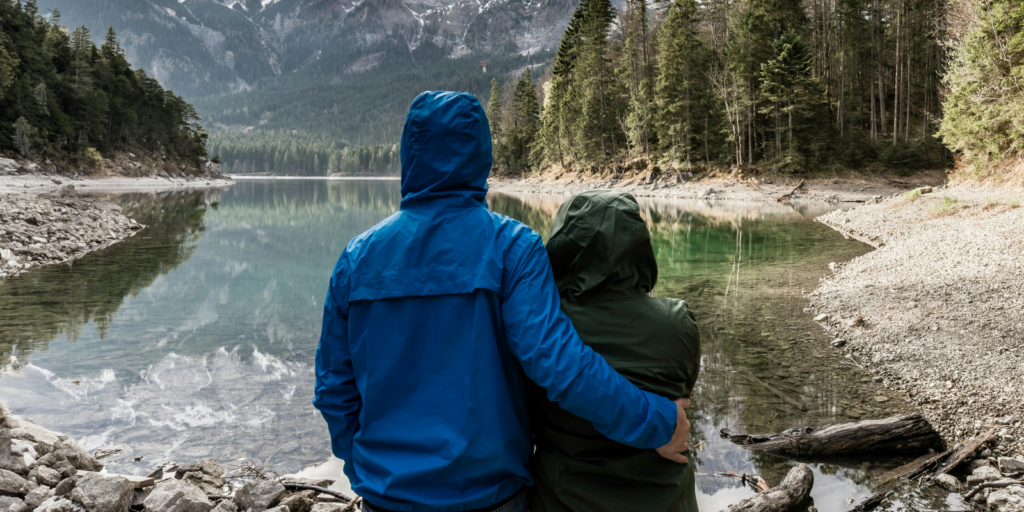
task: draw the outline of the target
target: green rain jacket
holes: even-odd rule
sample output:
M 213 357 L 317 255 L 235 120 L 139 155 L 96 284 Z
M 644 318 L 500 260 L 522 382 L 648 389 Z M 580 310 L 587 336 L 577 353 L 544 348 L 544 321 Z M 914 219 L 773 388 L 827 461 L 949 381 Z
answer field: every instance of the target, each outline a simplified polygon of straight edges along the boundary
M 605 358 L 611 366 L 641 389 L 674 399 L 689 396 L 698 375 L 700 351 L 698 327 L 684 300 L 649 297 L 657 279 L 657 265 L 647 226 L 640 215 L 637 201 L 625 191 L 588 191 L 572 197 L 561 206 L 553 222 L 547 250 L 561 298 L 561 307 L 571 320 L 582 340 Z M 538 387 L 532 397 L 535 444 L 537 448 L 533 464 L 536 486 L 530 512 L 562 512 L 641 511 L 646 512 L 697 511 L 693 463 L 682 465 L 662 458 L 653 450 L 637 449 L 612 441 L 598 433 L 588 422 L 564 410 L 544 397 Z

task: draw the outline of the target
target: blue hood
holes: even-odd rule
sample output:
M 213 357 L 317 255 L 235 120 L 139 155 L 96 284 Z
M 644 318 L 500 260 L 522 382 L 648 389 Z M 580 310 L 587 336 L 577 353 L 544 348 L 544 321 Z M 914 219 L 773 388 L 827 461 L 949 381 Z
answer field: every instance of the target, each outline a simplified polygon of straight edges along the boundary
M 475 97 L 467 93 L 435 91 L 422 93 L 415 98 L 409 110 L 401 142 L 402 173 L 401 177 L 402 209 L 424 202 L 465 203 L 472 202 L 483 205 L 487 191 L 487 179 L 492 163 L 492 145 L 489 125 L 485 112 Z

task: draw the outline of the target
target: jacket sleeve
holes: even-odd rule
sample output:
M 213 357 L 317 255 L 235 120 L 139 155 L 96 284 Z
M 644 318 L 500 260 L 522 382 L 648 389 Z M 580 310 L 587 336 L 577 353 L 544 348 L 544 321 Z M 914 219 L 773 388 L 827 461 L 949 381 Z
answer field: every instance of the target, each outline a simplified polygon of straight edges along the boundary
M 362 400 L 356 385 L 348 341 L 348 322 L 347 307 L 343 308 L 337 301 L 335 295 L 335 282 L 336 278 L 332 278 L 331 287 L 325 301 L 322 331 L 315 363 L 316 378 L 313 405 L 320 410 L 328 425 L 334 455 L 346 462 L 344 469 L 350 480 L 354 478 L 351 462 L 351 454 L 353 438 L 359 427 L 359 416 L 362 406 Z
M 562 311 L 549 260 L 538 235 L 521 238 L 510 253 L 503 280 L 501 313 L 510 350 L 520 361 L 527 376 L 545 390 L 549 399 L 557 403 L 564 409 L 590 422 L 598 432 L 612 440 L 641 449 L 656 448 L 668 443 L 674 431 L 676 422 L 676 405 L 666 398 L 640 390 L 612 369 L 605 360 L 582 342 L 568 318 Z

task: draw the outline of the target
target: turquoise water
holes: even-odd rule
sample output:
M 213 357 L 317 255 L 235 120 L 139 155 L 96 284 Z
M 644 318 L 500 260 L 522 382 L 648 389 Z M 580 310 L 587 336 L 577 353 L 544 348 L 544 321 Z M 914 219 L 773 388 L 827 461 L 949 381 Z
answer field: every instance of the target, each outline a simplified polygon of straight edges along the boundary
M 333 264 L 348 240 L 397 210 L 400 198 L 396 181 L 245 180 L 224 191 L 165 194 L 124 194 L 114 197 L 130 216 L 149 226 L 134 237 L 67 266 L 42 269 L 0 284 L 0 399 L 15 412 L 70 435 L 88 449 L 120 443 L 128 452 L 107 461 L 111 472 L 142 473 L 165 461 L 189 462 L 210 455 L 231 466 L 246 457 L 269 463 L 282 473 L 300 470 L 330 457 L 326 428 L 312 405 L 313 359 L 319 334 L 322 301 Z M 749 494 L 736 479 L 714 475 L 726 471 L 758 474 L 775 486 L 793 463 L 775 457 L 751 454 L 719 438 L 719 428 L 761 433 L 857 418 L 881 417 L 910 409 L 833 349 L 806 312 L 802 291 L 811 292 L 831 261 L 844 261 L 868 251 L 868 246 L 847 240 L 811 219 L 825 210 L 766 204 L 643 201 L 644 215 L 649 221 L 660 270 L 656 295 L 686 298 L 697 315 L 703 338 L 703 368 L 691 413 L 701 508 L 714 511 Z M 822 512 L 852 509 L 898 461 L 863 460 L 815 465 L 815 504 Z M 563 197 L 490 195 L 491 208 L 524 221 L 544 235 Z M 944 493 L 900 488 L 884 510 L 958 508 Z M 758 381 L 789 397 L 786 402 Z

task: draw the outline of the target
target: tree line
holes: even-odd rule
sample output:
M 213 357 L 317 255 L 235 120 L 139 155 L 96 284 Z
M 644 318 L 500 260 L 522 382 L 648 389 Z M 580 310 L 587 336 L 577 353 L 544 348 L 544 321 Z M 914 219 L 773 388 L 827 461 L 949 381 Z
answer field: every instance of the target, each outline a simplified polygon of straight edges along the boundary
M 148 152 L 156 156 L 195 162 L 206 154 L 207 135 L 198 123 L 200 119 L 193 106 L 138 69 L 132 70 L 113 29 L 108 30 L 100 47 L 93 43 L 88 29 L 80 27 L 72 32 L 60 25 L 60 13 L 55 10 L 44 16 L 39 13 L 35 0 L 0 0 L 0 151 L 16 153 L 24 157 L 75 161 L 83 171 L 97 170 L 100 165 L 100 158 L 121 151 Z
M 292 130 L 229 131 L 216 135 L 210 143 L 210 153 L 216 156 L 223 164 L 224 172 L 246 174 L 257 173 L 283 175 L 328 176 L 333 174 L 354 175 L 379 175 L 396 174 L 401 170 L 398 144 L 386 144 L 350 146 L 343 140 L 324 133 Z
M 515 86 L 490 102 L 503 104 L 495 147 L 515 146 L 517 156 L 503 170 L 513 171 L 553 164 L 586 166 L 603 165 L 618 157 L 642 157 L 679 166 L 760 166 L 786 172 L 834 166 L 890 168 L 896 170 L 941 166 L 949 162 L 951 154 L 936 137 L 942 118 L 941 76 L 946 49 L 940 44 L 945 0 L 674 0 L 656 4 L 645 0 L 626 0 L 624 9 L 617 11 L 608 0 L 582 0 L 569 22 L 551 66 L 525 116 L 530 117 L 535 107 L 540 111 L 532 133 L 505 137 L 508 118 L 519 118 Z

